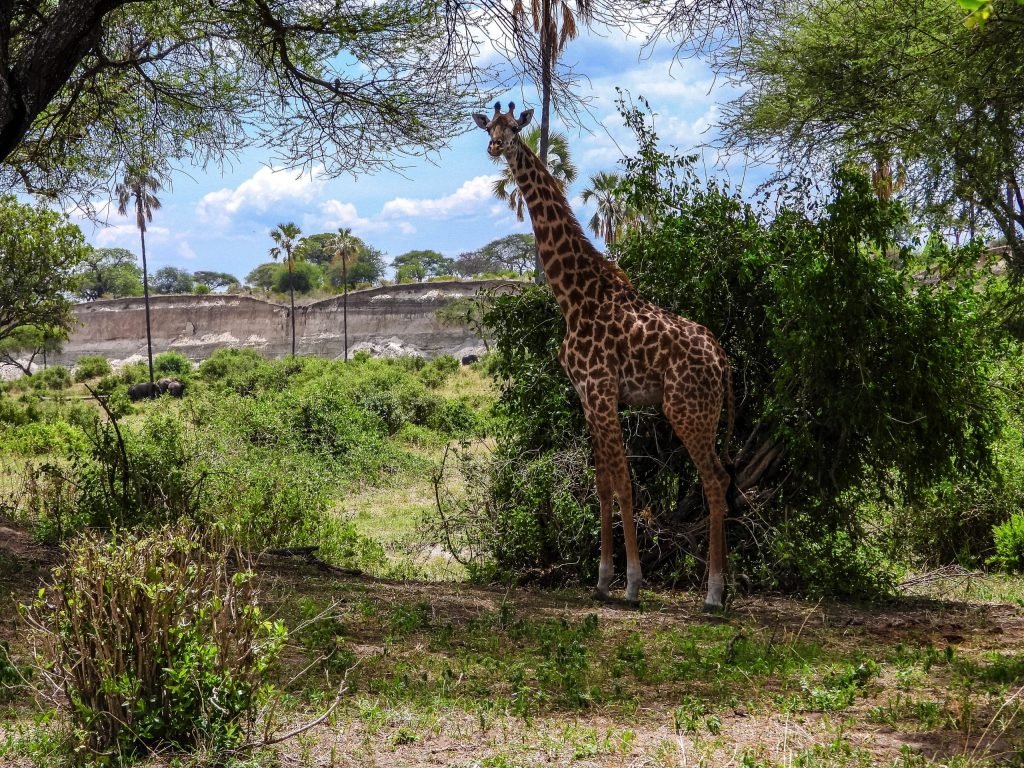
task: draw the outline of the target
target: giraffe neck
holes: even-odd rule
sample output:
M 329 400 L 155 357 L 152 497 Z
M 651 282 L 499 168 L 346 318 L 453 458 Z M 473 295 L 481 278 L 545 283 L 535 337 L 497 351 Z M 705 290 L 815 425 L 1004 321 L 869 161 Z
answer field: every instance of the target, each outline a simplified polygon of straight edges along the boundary
M 562 190 L 548 169 L 523 141 L 519 139 L 505 155 L 529 212 L 543 269 L 557 301 L 566 315 L 572 305 L 580 303 L 576 299 L 580 292 L 573 289 L 609 274 L 612 265 L 602 257 L 587 237 L 568 203 Z

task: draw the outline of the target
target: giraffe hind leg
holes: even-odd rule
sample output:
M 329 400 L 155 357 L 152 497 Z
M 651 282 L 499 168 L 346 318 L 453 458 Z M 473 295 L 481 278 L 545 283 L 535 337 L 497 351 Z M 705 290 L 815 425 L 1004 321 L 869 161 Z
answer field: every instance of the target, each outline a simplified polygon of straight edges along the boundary
M 719 413 L 707 411 L 687 414 L 685 406 L 687 402 L 701 402 L 702 398 L 695 396 L 688 397 L 681 393 L 667 391 L 663 407 L 666 416 L 686 448 L 696 467 L 709 508 L 708 589 L 704 604 L 705 612 L 722 612 L 725 606 L 726 541 L 725 534 L 726 497 L 730 482 L 730 477 L 715 450 L 715 439 Z

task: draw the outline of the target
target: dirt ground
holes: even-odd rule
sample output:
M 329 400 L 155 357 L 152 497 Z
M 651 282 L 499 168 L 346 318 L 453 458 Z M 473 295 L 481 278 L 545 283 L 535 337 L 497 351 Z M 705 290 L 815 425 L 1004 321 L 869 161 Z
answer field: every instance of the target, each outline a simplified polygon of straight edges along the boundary
M 640 611 L 592 603 L 585 590 L 546 591 L 446 583 L 401 582 L 327 573 L 305 562 L 262 562 L 267 608 L 293 626 L 298 603 L 326 605 L 344 626 L 344 643 L 358 663 L 345 694 L 322 724 L 246 759 L 264 766 L 476 766 L 495 768 L 542 765 L 673 766 L 1019 765 L 1024 762 L 1021 696 L 1024 683 L 1024 614 L 1020 605 L 968 597 L 907 596 L 871 606 L 771 596 L 737 597 L 724 618 L 703 615 L 699 594 L 680 592 L 645 591 Z M 0 521 L 0 636 L 15 657 L 24 650 L 24 629 L 13 607 L 32 598 L 60 551 L 36 545 L 24 530 Z M 583 639 L 585 682 L 600 694 L 592 700 L 569 702 L 564 687 L 545 689 L 540 670 L 569 665 L 548 652 L 560 630 L 583 638 L 583 625 L 597 627 Z M 305 682 L 282 682 L 282 707 L 275 734 L 299 727 L 329 709 L 339 679 L 325 672 Z M 0 717 L 0 762 L 5 768 L 37 764 L 18 750 L 2 751 L 3 738 L 26 732 L 32 702 L 24 695 L 7 704 L 8 725 Z M 303 668 L 313 652 L 296 642 L 288 667 Z M 864 668 L 864 680 L 842 688 L 836 679 Z M 529 710 L 516 710 L 524 690 L 535 697 Z M 745 643 L 752 647 L 746 662 L 735 651 Z M 847 690 L 854 691 L 848 700 L 830 701 Z M 167 765 L 169 758 L 154 758 L 146 764 Z M 693 678 L 677 672 L 693 667 Z

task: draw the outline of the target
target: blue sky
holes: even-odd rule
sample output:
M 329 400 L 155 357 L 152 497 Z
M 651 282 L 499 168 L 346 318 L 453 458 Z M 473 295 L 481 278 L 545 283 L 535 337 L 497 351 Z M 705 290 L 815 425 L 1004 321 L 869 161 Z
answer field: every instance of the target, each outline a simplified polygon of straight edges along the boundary
M 280 222 L 295 221 L 306 235 L 350 227 L 355 234 L 392 258 L 412 249 L 433 249 L 453 257 L 511 233 L 529 231 L 529 221 L 521 223 L 489 191 L 499 169 L 486 155 L 486 135 L 474 127 L 432 161 L 413 162 L 402 174 L 390 172 L 326 179 L 315 170 L 306 174 L 272 168 L 270 151 L 253 149 L 240 156 L 223 174 L 218 169 L 177 174 L 161 196 L 162 203 L 147 234 L 147 254 L 151 271 L 167 265 L 193 270 L 227 271 L 243 279 L 253 267 L 268 260 L 269 231 Z M 580 91 L 591 99 L 591 117 L 583 129 L 567 130 L 555 121 L 553 127 L 566 133 L 580 174 L 570 193 L 578 217 L 585 223 L 591 214 L 578 199 L 592 173 L 618 170 L 618 160 L 634 146 L 615 108 L 616 86 L 648 100 L 657 116 L 654 124 L 663 143 L 686 151 L 712 138 L 719 105 L 733 93 L 697 59 L 673 60 L 671 46 L 644 52 L 640 40 L 613 32 L 583 37 L 569 44 L 565 57 L 584 78 Z M 138 253 L 138 234 L 132 222 L 108 208 L 104 225 L 78 220 L 91 244 L 98 247 L 126 247 Z M 540 107 L 533 91 L 521 90 L 502 97 L 523 106 Z M 735 163 L 716 171 L 740 182 L 744 169 Z

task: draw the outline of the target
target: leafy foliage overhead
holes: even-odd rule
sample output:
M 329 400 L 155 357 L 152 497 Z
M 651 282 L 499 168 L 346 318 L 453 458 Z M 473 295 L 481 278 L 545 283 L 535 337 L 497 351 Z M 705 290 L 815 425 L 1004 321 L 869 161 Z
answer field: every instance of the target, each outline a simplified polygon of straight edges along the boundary
M 1012 246 L 1009 259 L 1016 275 L 1024 274 L 1024 195 L 1024 130 L 1024 5 L 1008 0 L 990 3 L 994 13 L 982 31 L 966 27 L 961 7 L 944 0 L 914 0 L 898 8 L 883 0 L 824 0 L 796 7 L 747 37 L 720 62 L 745 84 L 743 93 L 725 109 L 724 125 L 729 147 L 763 154 L 786 165 L 781 175 L 810 168 L 820 179 L 837 158 L 850 158 L 870 171 L 879 194 L 887 196 L 903 187 L 915 211 L 925 222 L 972 236 L 992 229 Z
M 201 166 L 218 162 L 257 140 L 275 152 L 279 166 L 322 166 L 327 175 L 401 164 L 400 158 L 439 148 L 464 128 L 463 115 L 482 98 L 478 83 L 490 77 L 471 61 L 477 35 L 489 18 L 484 6 L 421 0 L 387 0 L 377 3 L 331 0 L 313 5 L 280 0 L 211 3 L 204 0 L 64 0 L 61 4 L 31 0 L 6 8 L 1 39 L 5 64 L 0 75 L 0 188 L 16 188 L 87 202 L 89 193 L 124 174 L 123 164 L 144 147 L 149 156 Z

